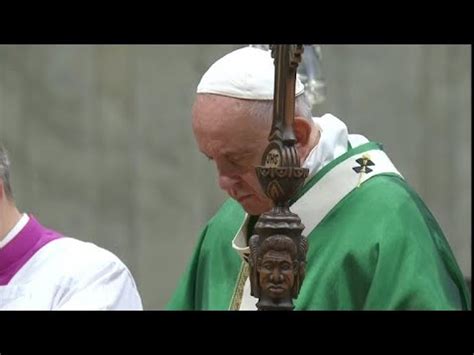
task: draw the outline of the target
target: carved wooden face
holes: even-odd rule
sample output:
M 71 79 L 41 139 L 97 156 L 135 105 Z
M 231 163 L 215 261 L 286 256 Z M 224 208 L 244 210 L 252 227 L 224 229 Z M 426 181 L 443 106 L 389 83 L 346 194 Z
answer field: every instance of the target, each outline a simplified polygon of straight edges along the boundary
M 291 297 L 291 291 L 295 280 L 296 266 L 291 257 L 290 253 L 286 251 L 282 251 L 268 250 L 263 256 L 258 267 L 259 281 L 262 292 L 273 299 L 278 299 Z

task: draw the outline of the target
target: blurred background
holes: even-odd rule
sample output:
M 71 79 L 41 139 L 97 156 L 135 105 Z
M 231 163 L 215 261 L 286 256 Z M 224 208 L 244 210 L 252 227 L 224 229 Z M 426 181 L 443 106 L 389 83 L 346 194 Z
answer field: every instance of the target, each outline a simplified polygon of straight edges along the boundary
M 216 59 L 241 45 L 73 45 L 18 46 L 0 45 L 0 140 L 9 152 L 12 164 L 12 182 L 15 198 L 20 209 L 33 214 L 45 225 L 82 240 L 93 242 L 113 252 L 127 264 L 136 280 L 146 309 L 163 309 L 188 262 L 201 230 L 226 197 L 219 191 L 213 164 L 199 154 L 195 146 L 190 123 L 194 92 L 201 76 Z M 440 223 L 466 278 L 471 279 L 471 47 L 459 45 L 321 45 L 321 72 L 325 80 L 325 100 L 314 108 L 314 114 L 332 113 L 347 124 L 350 132 L 363 134 L 371 140 L 382 142 L 386 151 L 405 178 L 420 194 Z

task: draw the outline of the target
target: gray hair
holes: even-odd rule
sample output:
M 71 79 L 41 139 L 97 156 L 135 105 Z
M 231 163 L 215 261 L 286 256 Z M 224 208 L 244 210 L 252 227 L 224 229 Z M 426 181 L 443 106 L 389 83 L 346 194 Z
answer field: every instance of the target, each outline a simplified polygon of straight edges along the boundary
M 6 151 L 0 144 L 0 180 L 2 181 L 5 193 L 8 199 L 12 200 L 13 199 L 13 195 L 10 183 L 10 162 Z
M 271 122 L 273 115 L 273 100 L 245 100 L 245 107 L 246 111 L 250 117 L 257 119 L 261 118 L 263 122 Z M 311 105 L 307 96 L 304 94 L 295 98 L 295 116 L 303 117 L 310 121 L 312 118 Z

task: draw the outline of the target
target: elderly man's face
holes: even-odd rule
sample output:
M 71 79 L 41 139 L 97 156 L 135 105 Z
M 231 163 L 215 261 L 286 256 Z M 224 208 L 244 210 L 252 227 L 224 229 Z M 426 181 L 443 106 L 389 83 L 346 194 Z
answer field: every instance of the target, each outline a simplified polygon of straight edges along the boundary
M 266 252 L 261 261 L 258 269 L 259 275 L 259 283 L 263 290 L 272 298 L 283 298 L 289 296 L 294 282 L 294 267 L 293 262 L 289 253 L 285 251 L 275 251 L 271 250 Z
M 268 138 L 271 122 L 264 123 L 247 116 L 246 111 L 241 109 L 240 100 L 213 95 L 212 96 L 198 97 L 193 108 L 193 130 L 200 151 L 215 163 L 217 169 L 220 188 L 228 193 L 228 195 L 240 203 L 247 213 L 254 215 L 258 215 L 271 209 L 272 201 L 265 196 L 256 175 L 255 167 L 260 165 L 263 153 L 268 143 Z

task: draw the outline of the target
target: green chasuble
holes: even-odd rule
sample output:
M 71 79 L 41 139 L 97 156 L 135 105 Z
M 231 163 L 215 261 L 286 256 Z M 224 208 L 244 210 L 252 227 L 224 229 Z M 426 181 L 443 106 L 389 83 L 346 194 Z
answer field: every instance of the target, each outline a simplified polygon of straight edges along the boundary
M 325 166 L 311 178 L 297 195 L 290 209 L 299 215 L 306 228 L 303 233 L 308 239 L 306 275 L 299 296 L 294 302 L 296 310 L 470 310 L 471 297 L 454 256 L 437 222 L 423 202 L 394 168 L 387 168 L 391 163 L 378 144 L 370 142 L 348 151 Z M 247 236 L 252 233 L 241 226 L 252 226 L 255 219 L 249 218 L 237 202 L 229 199 L 209 222 L 203 231 L 191 260 L 167 308 L 182 310 L 219 310 L 238 309 L 247 291 L 243 285 L 248 281 L 248 268 L 244 252 L 240 254 L 232 247 L 234 238 L 241 232 Z M 367 157 L 375 164 L 364 171 L 360 163 L 363 156 Z

